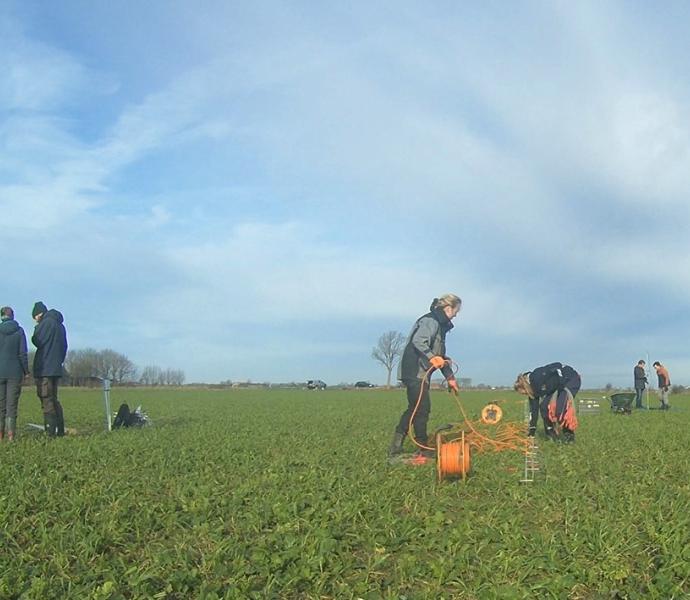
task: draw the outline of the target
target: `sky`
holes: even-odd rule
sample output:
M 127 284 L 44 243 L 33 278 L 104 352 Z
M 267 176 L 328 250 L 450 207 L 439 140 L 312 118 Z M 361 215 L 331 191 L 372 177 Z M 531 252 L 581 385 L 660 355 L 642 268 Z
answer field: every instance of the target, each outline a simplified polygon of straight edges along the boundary
M 448 353 L 475 384 L 509 385 L 518 373 L 557 360 L 579 370 L 585 387 L 632 386 L 632 368 L 639 358 L 664 362 L 674 384 L 690 385 L 690 64 L 690 5 L 683 2 L 405 2 L 349 3 L 186 1 L 0 0 L 0 190 L 2 269 L 0 303 L 14 306 L 18 322 L 31 334 L 31 308 L 38 299 L 64 313 L 70 348 L 111 348 L 139 365 L 184 370 L 187 382 L 249 381 L 274 383 L 320 379 L 331 385 L 359 380 L 386 383 L 386 370 L 370 356 L 380 336 L 389 330 L 407 334 L 435 297 L 450 292 L 462 297 L 463 307 L 447 340 Z

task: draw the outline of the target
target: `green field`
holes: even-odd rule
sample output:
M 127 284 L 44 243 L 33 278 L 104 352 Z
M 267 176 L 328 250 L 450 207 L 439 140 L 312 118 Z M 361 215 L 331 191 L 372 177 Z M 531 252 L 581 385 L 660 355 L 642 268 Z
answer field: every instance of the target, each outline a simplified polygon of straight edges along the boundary
M 77 428 L 78 435 L 50 441 L 24 430 L 27 422 L 41 422 L 37 398 L 28 387 L 20 403 L 20 440 L 0 445 L 0 513 L 1 517 L 0 598 L 469 598 L 602 598 L 690 598 L 690 396 L 671 396 L 672 412 L 649 411 L 621 417 L 607 412 L 582 416 L 575 446 L 561 446 L 541 440 L 541 460 L 545 469 L 534 484 L 519 484 L 524 459 L 516 453 L 485 453 L 473 456 L 473 471 L 468 481 L 436 483 L 433 466 L 388 465 L 385 457 L 391 434 L 404 404 L 403 391 L 367 390 L 112 390 L 113 407 L 126 400 L 132 408 L 141 403 L 156 425 L 144 430 L 105 432 L 102 392 L 64 389 L 61 394 L 68 426 Z M 500 399 L 509 420 L 523 420 L 523 406 L 517 395 L 507 392 L 470 392 L 462 397 L 473 418 L 487 401 Z M 433 392 L 431 427 L 458 420 L 457 408 L 447 393 Z

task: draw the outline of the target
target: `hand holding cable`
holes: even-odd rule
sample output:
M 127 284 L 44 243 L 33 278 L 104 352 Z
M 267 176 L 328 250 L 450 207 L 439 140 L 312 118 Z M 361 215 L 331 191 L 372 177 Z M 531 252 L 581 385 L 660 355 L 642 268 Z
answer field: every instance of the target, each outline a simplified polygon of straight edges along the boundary
M 446 363 L 446 359 L 443 357 L 439 355 L 434 355 L 436 356 L 432 356 L 429 360 L 430 365 L 436 369 L 440 369 L 443 368 Z
M 448 390 L 448 391 L 453 393 L 456 395 L 460 394 L 459 393 L 459 387 L 457 381 L 455 378 L 456 377 L 452 377 L 447 380 Z

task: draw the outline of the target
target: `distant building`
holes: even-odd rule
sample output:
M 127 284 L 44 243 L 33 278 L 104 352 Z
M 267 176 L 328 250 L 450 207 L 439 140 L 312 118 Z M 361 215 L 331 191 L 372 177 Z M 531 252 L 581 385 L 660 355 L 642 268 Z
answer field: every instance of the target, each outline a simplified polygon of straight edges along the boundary
M 471 388 L 472 386 L 472 379 L 470 378 L 459 378 L 458 381 L 459 387 L 464 388 Z

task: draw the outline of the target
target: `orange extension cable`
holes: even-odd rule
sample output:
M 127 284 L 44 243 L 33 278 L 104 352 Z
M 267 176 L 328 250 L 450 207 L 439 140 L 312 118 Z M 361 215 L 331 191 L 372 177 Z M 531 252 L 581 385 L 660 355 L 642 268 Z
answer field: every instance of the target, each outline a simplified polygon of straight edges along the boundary
M 494 430 L 493 436 L 488 436 L 480 430 L 487 429 L 486 425 L 476 423 L 469 419 L 457 393 L 453 393 L 465 426 L 469 431 L 450 432 L 444 435 L 454 435 L 454 438 L 444 441 L 442 435 L 437 435 L 437 447 L 429 446 L 420 442 L 414 437 L 413 422 L 421 402 L 424 391 L 424 385 L 429 385 L 429 375 L 435 369 L 431 366 L 425 373 L 419 395 L 411 416 L 408 426 L 408 434 L 413 443 L 422 450 L 436 450 L 437 456 L 437 468 L 439 480 L 451 477 L 464 477 L 469 471 L 471 463 L 470 448 L 472 447 L 479 451 L 487 450 L 500 451 L 509 450 L 523 452 L 528 450 L 530 443 L 524 432 L 524 427 L 514 423 L 508 423 L 488 426 Z

